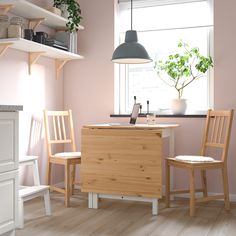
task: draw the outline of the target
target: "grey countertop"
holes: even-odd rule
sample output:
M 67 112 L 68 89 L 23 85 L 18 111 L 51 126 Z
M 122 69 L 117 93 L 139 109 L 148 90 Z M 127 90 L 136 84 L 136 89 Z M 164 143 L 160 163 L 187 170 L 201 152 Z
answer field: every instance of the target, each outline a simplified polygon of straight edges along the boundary
M 21 105 L 0 105 L 0 112 L 12 112 L 19 111 L 23 111 L 23 106 Z

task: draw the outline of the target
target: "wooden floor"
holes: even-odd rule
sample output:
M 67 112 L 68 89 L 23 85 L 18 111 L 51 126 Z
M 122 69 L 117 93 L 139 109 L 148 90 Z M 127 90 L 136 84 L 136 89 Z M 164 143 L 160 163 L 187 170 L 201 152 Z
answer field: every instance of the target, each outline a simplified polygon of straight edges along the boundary
M 87 209 L 87 195 L 78 193 L 72 199 L 72 207 L 66 209 L 63 204 L 63 198 L 61 194 L 52 193 L 51 197 L 53 216 L 49 217 L 45 216 L 43 211 L 41 199 L 36 199 L 25 203 L 25 227 L 21 230 L 17 230 L 16 236 L 86 236 L 90 235 L 99 236 L 114 236 L 119 235 L 128 236 L 132 235 L 139 236 L 173 236 L 177 235 L 196 236 L 202 236 L 206 235 L 213 236 L 236 236 L 236 204 L 232 205 L 231 212 L 227 213 L 224 209 L 223 202 L 214 202 L 206 204 L 202 204 L 197 207 L 197 216 L 193 218 L 189 217 L 188 204 L 187 200 L 179 200 L 172 203 L 172 207 L 168 209 L 164 208 L 164 204 L 161 202 L 159 216 L 152 216 L 150 203 L 111 200 L 104 199 L 99 202 L 100 209 Z

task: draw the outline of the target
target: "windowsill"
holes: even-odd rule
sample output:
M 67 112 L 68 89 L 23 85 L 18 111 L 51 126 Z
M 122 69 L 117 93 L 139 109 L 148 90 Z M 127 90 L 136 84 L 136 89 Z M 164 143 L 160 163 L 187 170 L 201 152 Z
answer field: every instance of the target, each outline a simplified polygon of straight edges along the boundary
M 183 114 L 178 114 L 164 113 L 158 114 L 157 112 L 156 117 L 164 117 L 181 118 L 205 118 L 206 116 L 206 112 L 202 111 L 200 112 L 194 112 L 188 113 L 181 115 Z M 130 114 L 110 114 L 110 117 L 115 118 L 130 117 Z M 146 113 L 142 113 L 137 117 L 146 117 Z

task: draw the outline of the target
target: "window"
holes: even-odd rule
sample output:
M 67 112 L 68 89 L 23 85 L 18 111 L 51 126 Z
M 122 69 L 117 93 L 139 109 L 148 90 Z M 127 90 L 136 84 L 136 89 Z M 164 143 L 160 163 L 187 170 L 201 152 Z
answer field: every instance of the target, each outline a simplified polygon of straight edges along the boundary
M 207 0 L 167 0 L 134 0 L 133 19 L 133 29 L 138 31 L 139 42 L 146 48 L 154 62 L 159 59 L 163 59 L 167 55 L 176 51 L 177 45 L 180 40 L 189 44 L 190 47 L 199 47 L 200 53 L 206 56 L 212 55 L 212 36 L 213 30 L 211 1 Z M 169 111 L 170 101 L 174 98 L 178 98 L 175 90 L 167 85 L 157 77 L 153 62 L 148 64 L 126 65 L 119 65 L 119 81 L 116 87 L 116 91 L 119 96 L 117 104 L 120 114 L 130 113 L 134 102 L 134 96 L 137 96 L 137 102 L 141 102 L 143 106 L 143 112 L 146 112 L 146 103 L 148 99 L 150 103 L 150 111 L 162 113 Z M 206 110 L 212 106 L 212 76 L 210 71 L 205 77 L 194 82 L 184 89 L 183 98 L 187 98 L 188 108 L 189 112 Z M 119 18 L 118 16 L 119 39 L 120 43 L 124 42 L 125 31 L 130 29 L 130 1 L 126 0 L 119 0 Z

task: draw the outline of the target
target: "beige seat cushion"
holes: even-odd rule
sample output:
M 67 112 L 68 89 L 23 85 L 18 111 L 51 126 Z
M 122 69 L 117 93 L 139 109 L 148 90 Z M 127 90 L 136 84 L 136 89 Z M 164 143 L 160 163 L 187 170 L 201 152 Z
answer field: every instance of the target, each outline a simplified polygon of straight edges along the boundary
M 184 155 L 179 155 L 181 156 L 176 156 L 175 159 L 181 161 L 196 162 L 213 162 L 215 161 L 214 158 L 210 157 L 202 156 Z
M 57 153 L 53 156 L 56 157 L 66 159 L 76 158 L 80 158 L 81 156 L 81 152 L 60 152 L 62 153 Z

